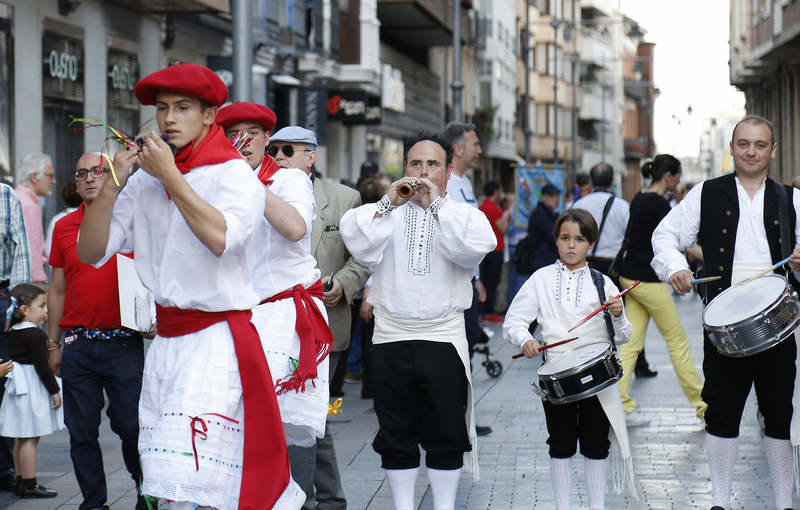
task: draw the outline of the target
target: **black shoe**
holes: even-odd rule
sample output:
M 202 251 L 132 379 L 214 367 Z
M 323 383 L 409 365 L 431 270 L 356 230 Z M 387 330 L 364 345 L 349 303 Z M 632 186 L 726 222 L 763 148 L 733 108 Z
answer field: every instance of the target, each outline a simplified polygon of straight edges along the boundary
M 487 426 L 480 426 L 476 425 L 476 435 L 479 436 L 486 436 L 492 433 L 492 428 Z
M 726 510 L 722 507 L 718 506 L 714 506 L 710 509 L 713 510 Z
M 17 482 L 13 473 L 6 473 L 0 476 L 0 491 L 5 491 L 16 492 Z
M 58 493 L 43 486 L 38 484 L 35 479 L 22 480 L 22 488 L 18 496 L 23 499 L 42 498 L 51 498 L 56 497 Z
M 657 376 L 658 372 L 649 368 L 649 365 L 644 368 L 640 369 L 639 368 L 635 369 L 635 373 L 636 377 L 641 378 L 649 378 Z

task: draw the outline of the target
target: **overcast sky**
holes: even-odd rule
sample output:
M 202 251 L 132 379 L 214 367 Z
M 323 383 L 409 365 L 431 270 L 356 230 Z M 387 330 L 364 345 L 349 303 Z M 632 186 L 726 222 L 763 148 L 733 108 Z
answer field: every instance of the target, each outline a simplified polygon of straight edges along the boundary
M 656 43 L 654 61 L 655 84 L 661 91 L 655 105 L 655 138 L 658 152 L 674 152 L 676 156 L 696 156 L 698 152 L 698 141 L 704 120 L 718 116 L 721 111 L 744 111 L 744 95 L 729 84 L 728 50 L 729 28 L 729 0 L 613 0 L 622 12 L 637 21 L 647 32 L 645 40 Z M 689 104 L 692 108 L 692 115 L 686 114 Z M 672 115 L 680 118 L 680 127 Z

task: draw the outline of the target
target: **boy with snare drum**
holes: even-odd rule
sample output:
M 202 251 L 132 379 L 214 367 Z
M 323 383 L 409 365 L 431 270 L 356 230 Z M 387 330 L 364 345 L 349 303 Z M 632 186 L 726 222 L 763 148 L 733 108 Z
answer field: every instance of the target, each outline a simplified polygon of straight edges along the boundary
M 609 343 L 612 360 L 616 350 L 611 341 L 616 345 L 627 342 L 633 328 L 625 316 L 622 300 L 616 297 L 606 301 L 605 296 L 616 296 L 619 292 L 609 278 L 589 268 L 585 257 L 598 238 L 598 228 L 591 214 L 582 209 L 568 209 L 557 218 L 553 231 L 560 259 L 534 272 L 515 297 L 507 313 L 503 328 L 504 335 L 510 342 L 520 346 L 527 357 L 534 357 L 545 349 L 527 331 L 531 322 L 536 319 L 541 324 L 545 344 L 552 344 L 569 337 L 578 337 L 575 341 L 548 349 L 543 367 L 558 359 L 560 364 L 577 349 L 591 349 L 591 345 Z M 634 495 L 633 469 L 624 417 L 616 381 L 618 372 L 595 392 L 589 390 L 567 403 L 554 396 L 542 399 L 549 436 L 551 477 L 555 493 L 557 510 L 570 509 L 571 471 L 571 458 L 575 455 L 577 442 L 584 459 L 590 510 L 603 509 L 606 489 L 606 463 L 612 443 L 619 451 L 623 461 L 614 464 L 613 476 L 617 493 L 627 486 Z M 599 313 L 570 333 L 571 327 L 602 305 L 605 300 L 610 317 Z

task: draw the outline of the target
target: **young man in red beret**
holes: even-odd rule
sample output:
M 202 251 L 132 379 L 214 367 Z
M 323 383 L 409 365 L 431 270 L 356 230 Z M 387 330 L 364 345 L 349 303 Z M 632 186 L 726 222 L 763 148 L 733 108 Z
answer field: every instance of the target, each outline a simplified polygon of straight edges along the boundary
M 136 269 L 144 285 L 153 292 L 157 303 L 157 335 L 147 352 L 139 410 L 139 449 L 143 473 L 143 493 L 175 501 L 174 508 L 212 507 L 221 510 L 298 509 L 305 497 L 291 479 L 275 392 L 258 335 L 250 320 L 252 308 L 260 301 L 247 272 L 247 246 L 265 213 L 265 189 L 215 122 L 217 109 L 227 98 L 227 88 L 213 72 L 201 65 L 181 64 L 152 73 L 138 82 L 133 92 L 143 105 L 154 104 L 160 131 L 176 149 L 174 156 L 169 144 L 154 134 L 145 138 L 140 150 L 119 150 L 114 158 L 115 179 L 107 179 L 97 199 L 86 208 L 77 249 L 81 262 L 101 265 L 116 251 L 136 251 Z M 134 164 L 141 168 L 126 184 L 127 177 Z
M 316 212 L 312 182 L 305 172 L 296 168 L 281 168 L 266 151 L 270 132 L 275 123 L 276 116 L 269 107 L 247 102 L 237 102 L 219 110 L 216 122 L 223 127 L 228 138 L 247 136 L 253 139 L 240 151 L 266 188 L 267 200 L 265 215 L 248 248 L 248 259 L 253 284 L 262 302 L 253 311 L 253 322 L 257 327 L 277 392 L 287 445 L 310 446 L 323 437 L 328 410 L 328 354 L 332 347 L 333 338 L 327 324 L 327 315 L 322 300 L 323 288 L 317 263 L 311 253 L 311 224 Z

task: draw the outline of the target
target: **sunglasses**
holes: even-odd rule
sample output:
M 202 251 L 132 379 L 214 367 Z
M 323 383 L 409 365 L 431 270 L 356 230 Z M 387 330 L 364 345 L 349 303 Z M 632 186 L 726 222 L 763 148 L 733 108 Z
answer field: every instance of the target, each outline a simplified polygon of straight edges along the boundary
M 279 149 L 285 156 L 290 158 L 294 155 L 295 151 L 294 147 L 291 145 L 284 145 L 279 147 L 276 145 L 270 145 L 266 151 L 271 157 L 275 157 L 277 154 Z M 314 152 L 313 150 L 307 149 L 303 149 L 304 152 Z
M 76 180 L 85 180 L 90 172 L 94 178 L 100 177 L 103 174 L 111 172 L 108 168 L 104 167 L 100 167 L 94 166 L 89 169 L 79 168 L 74 172 L 74 176 Z

